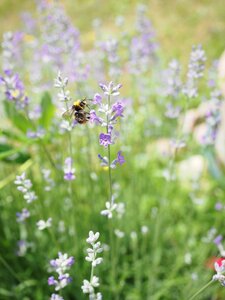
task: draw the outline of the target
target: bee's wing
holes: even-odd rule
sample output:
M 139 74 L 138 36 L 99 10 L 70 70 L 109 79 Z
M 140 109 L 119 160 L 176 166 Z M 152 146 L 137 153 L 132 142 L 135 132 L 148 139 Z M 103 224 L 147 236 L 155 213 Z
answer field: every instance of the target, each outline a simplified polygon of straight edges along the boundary
M 63 119 L 64 118 L 65 119 L 69 119 L 73 116 L 74 110 L 71 108 L 67 110 L 62 114 Z

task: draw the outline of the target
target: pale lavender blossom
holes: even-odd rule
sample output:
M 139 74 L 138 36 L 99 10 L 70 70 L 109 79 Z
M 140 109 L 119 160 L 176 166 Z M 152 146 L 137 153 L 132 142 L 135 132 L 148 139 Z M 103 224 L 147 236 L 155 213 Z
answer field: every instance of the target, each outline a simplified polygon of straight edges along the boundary
M 108 86 L 105 84 L 100 83 L 99 85 L 100 87 L 103 91 L 105 95 L 110 96 L 118 96 L 120 94 L 119 90 L 122 86 L 122 84 L 113 85 L 115 84 L 111 81 L 108 85 Z
M 64 171 L 64 179 L 68 181 L 74 180 L 76 178 L 75 175 L 75 168 L 72 167 L 73 161 L 71 157 L 67 157 L 65 160 Z
M 117 154 L 117 158 L 114 160 L 112 162 L 110 166 L 112 168 L 116 168 L 116 166 L 117 164 L 122 165 L 126 162 L 125 161 L 123 154 L 122 156 L 122 151 L 119 151 Z
M 25 207 L 23 210 L 22 208 L 22 212 L 17 212 L 16 214 L 17 218 L 17 222 L 21 223 L 25 221 L 26 219 L 30 217 L 30 213 Z
M 60 251 L 58 254 L 58 258 L 51 260 L 50 263 L 51 266 L 55 271 L 58 275 L 58 276 L 57 280 L 54 276 L 50 276 L 48 279 L 48 285 L 53 286 L 54 286 L 56 292 L 66 287 L 72 280 L 72 279 L 67 271 L 69 271 L 71 267 L 74 263 L 74 259 L 71 255 L 71 257 L 68 257 L 68 254 L 62 254 Z
M 60 295 L 56 294 L 52 294 L 50 300 L 64 300 Z
M 221 242 L 223 238 L 222 235 L 218 235 L 214 240 L 214 242 L 213 240 L 214 244 L 219 245 Z
M 25 172 L 20 175 L 21 176 L 16 176 L 16 180 L 13 182 L 17 185 L 17 189 L 23 193 L 23 196 L 26 201 L 28 204 L 32 202 L 37 199 L 37 197 L 34 191 L 31 190 L 32 186 L 31 180 L 26 178 L 26 174 Z
M 14 102 L 17 109 L 22 110 L 28 106 L 29 102 L 29 100 L 25 93 L 24 85 L 20 78 L 18 74 L 15 73 L 11 70 L 9 69 L 4 71 L 4 76 L 0 76 L 0 84 L 3 85 L 6 98 L 11 102 Z
M 93 98 L 93 104 L 100 105 L 102 101 L 102 96 L 98 93 L 96 93 Z
M 96 110 L 91 110 L 90 113 L 90 122 L 91 122 L 97 125 L 101 125 L 103 123 L 103 119 L 98 116 L 97 115 L 95 111 Z
M 42 173 L 44 178 L 45 184 L 45 188 L 44 186 L 45 191 L 49 191 L 53 189 L 52 188 L 56 185 L 55 184 L 54 180 L 50 177 L 51 173 L 51 170 L 47 169 L 42 169 Z
M 189 63 L 188 67 L 187 80 L 184 86 L 183 91 L 184 95 L 185 95 L 189 98 L 194 98 L 198 96 L 198 82 L 199 78 L 203 77 L 203 73 L 205 66 L 206 57 L 205 55 L 205 51 L 203 50 L 201 45 L 197 45 L 199 46 L 193 46 L 191 51 Z

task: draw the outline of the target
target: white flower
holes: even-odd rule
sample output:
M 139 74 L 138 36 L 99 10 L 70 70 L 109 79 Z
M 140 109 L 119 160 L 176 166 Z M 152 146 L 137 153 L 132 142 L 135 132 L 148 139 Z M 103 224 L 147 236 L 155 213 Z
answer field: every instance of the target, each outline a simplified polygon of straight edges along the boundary
M 41 220 L 39 220 L 36 224 L 39 230 L 43 230 L 49 227 L 51 227 L 52 219 L 53 218 L 49 218 L 47 221 Z
M 52 294 L 50 300 L 64 300 L 61 296 L 56 294 Z
M 121 231 L 117 229 L 116 228 L 114 232 L 115 234 L 118 238 L 123 238 L 125 236 L 124 232 Z
M 141 232 L 144 236 L 145 235 L 148 233 L 149 229 L 147 226 L 143 225 L 141 228 Z
M 84 279 L 83 281 L 83 285 L 81 287 L 82 291 L 84 292 L 82 293 L 89 294 L 90 294 L 94 292 L 94 289 L 92 285 L 88 280 Z
M 105 207 L 106 205 L 106 210 L 102 210 L 101 213 L 101 215 L 107 216 L 110 220 L 111 219 L 113 215 L 113 211 L 117 208 L 117 204 L 108 202 L 106 202 Z
M 120 84 L 114 86 L 114 83 L 111 81 L 108 85 L 108 86 L 104 84 L 102 84 L 100 83 L 99 85 L 103 91 L 105 95 L 111 96 L 110 95 L 114 96 L 118 96 L 120 94 L 119 91 L 119 89 L 123 86 Z
M 133 230 L 130 234 L 130 236 L 132 240 L 136 240 L 137 238 L 137 233 L 134 231 Z
M 118 218 L 121 219 L 125 212 L 125 203 L 124 202 L 121 202 L 117 203 L 116 209 L 115 209 L 117 213 Z
M 89 231 L 89 237 L 86 239 L 87 243 L 91 244 L 91 245 L 95 243 L 98 239 L 100 235 L 100 233 L 98 232 L 94 233 L 93 231 Z

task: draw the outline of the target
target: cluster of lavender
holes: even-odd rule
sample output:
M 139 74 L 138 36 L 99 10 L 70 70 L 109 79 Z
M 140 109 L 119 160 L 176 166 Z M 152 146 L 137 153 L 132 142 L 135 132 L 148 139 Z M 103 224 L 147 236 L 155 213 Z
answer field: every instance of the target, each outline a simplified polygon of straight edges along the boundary
M 35 192 L 32 189 L 33 184 L 32 184 L 31 180 L 26 178 L 26 174 L 25 172 L 20 175 L 16 176 L 16 180 L 14 182 L 17 186 L 18 190 L 23 193 L 23 196 L 27 203 L 28 204 L 32 203 L 33 201 L 37 200 L 37 196 Z M 20 223 L 24 223 L 30 216 L 30 212 L 27 208 L 23 208 L 21 212 L 17 212 L 16 214 L 17 222 Z M 43 230 L 47 228 L 51 227 L 52 219 L 53 218 L 49 218 L 45 221 L 46 220 L 40 220 L 36 223 L 38 230 L 42 231 Z M 21 239 L 18 243 L 19 248 L 18 252 L 20 256 L 22 256 L 26 254 L 27 245 L 28 245 L 27 241 Z M 52 181 L 49 182 L 52 184 Z
M 3 86 L 5 95 L 8 100 L 15 103 L 15 105 L 17 109 L 24 110 L 27 106 L 29 102 L 29 100 L 25 93 L 24 87 L 23 83 L 19 77 L 19 75 L 13 72 L 13 71 L 9 69 L 4 71 L 4 76 L 0 76 L 0 84 Z
M 89 299 L 92 300 L 101 300 L 102 298 L 102 294 L 98 292 L 96 294 L 95 289 L 100 286 L 99 285 L 99 279 L 98 277 L 94 275 L 94 268 L 102 262 L 104 260 L 100 257 L 97 257 L 99 253 L 101 253 L 103 250 L 99 241 L 97 241 L 100 235 L 99 232 L 94 233 L 93 231 L 89 231 L 89 236 L 86 241 L 87 241 L 87 243 L 91 245 L 91 248 L 88 248 L 87 251 L 86 261 L 90 262 L 91 264 L 91 271 L 90 280 L 85 279 L 83 280 L 83 284 L 81 288 L 84 294 L 89 294 Z
M 16 180 L 13 182 L 17 185 L 17 189 L 23 193 L 23 196 L 26 201 L 28 204 L 32 202 L 37 199 L 37 197 L 35 193 L 32 189 L 32 185 L 33 187 L 31 180 L 26 178 L 26 174 L 25 172 L 20 175 L 21 176 L 16 176 Z
M 45 184 L 45 188 L 44 186 L 45 191 L 49 192 L 50 191 L 54 188 L 55 184 L 54 180 L 50 177 L 51 173 L 51 170 L 49 169 L 42 169 L 42 173 Z
M 111 151 L 110 146 L 114 144 L 119 133 L 115 131 L 115 126 L 120 118 L 123 117 L 124 107 L 123 103 L 121 101 L 117 101 L 111 104 L 111 97 L 115 97 L 119 95 L 119 90 L 122 86 L 121 84 L 115 85 L 111 82 L 107 85 L 103 84 L 99 84 L 105 96 L 106 100 L 107 101 L 103 101 L 103 97 L 99 94 L 95 94 L 93 102 L 97 106 L 97 110 L 90 110 L 90 121 L 105 128 L 106 132 L 99 135 L 99 144 L 105 148 L 107 148 L 107 156 L 98 155 L 101 165 L 109 170 L 109 178 L 110 194 L 109 201 L 106 202 L 106 210 L 103 210 L 101 213 L 111 219 L 113 211 L 117 209 L 118 205 L 114 202 L 115 198 L 112 191 L 112 186 L 111 169 L 117 168 L 117 165 L 121 165 L 125 163 L 125 160 L 123 156 L 121 151 L 118 151 L 116 159 L 111 160 Z
M 64 130 L 68 132 L 69 138 L 69 154 L 70 156 L 65 159 L 64 166 L 64 179 L 68 181 L 74 180 L 76 178 L 75 175 L 75 168 L 73 168 L 72 148 L 70 132 L 75 124 L 74 120 L 71 117 L 71 120 L 64 120 L 62 121 Z M 56 77 L 54 86 L 59 89 L 58 97 L 59 101 L 63 103 L 65 105 L 64 108 L 64 112 L 70 110 L 70 105 L 69 107 L 71 101 L 70 92 L 67 88 L 68 82 L 68 78 L 63 78 L 60 71 L 59 73 L 58 71 L 57 79 Z
M 169 64 L 169 68 L 165 71 L 162 77 L 165 82 L 165 89 L 162 91 L 164 95 L 170 99 L 170 101 L 167 105 L 167 109 L 165 113 L 166 117 L 173 119 L 178 117 L 180 115 L 181 109 L 176 102 L 182 94 L 186 96 L 190 99 L 198 96 L 198 83 L 199 79 L 203 76 L 203 70 L 204 72 L 206 58 L 205 53 L 201 45 L 193 46 L 190 56 L 187 75 L 187 79 L 185 83 L 182 82 L 181 75 L 181 67 L 180 63 L 176 60 L 172 60 Z
M 31 180 L 26 178 L 26 174 L 25 172 L 20 175 L 21 176 L 16 176 L 16 180 L 13 182 L 17 185 L 17 189 L 21 192 L 22 192 L 23 196 L 26 201 L 27 205 L 31 203 L 37 199 L 37 195 L 35 193 L 32 189 L 32 184 Z M 29 244 L 26 240 L 26 236 L 22 236 L 20 240 L 17 243 L 18 248 L 17 253 L 18 256 L 24 256 L 26 253 L 29 246 Z M 24 223 L 30 216 L 30 212 L 27 208 L 23 208 L 21 212 L 17 212 L 16 215 L 16 219 L 18 223 Z
M 137 33 L 136 36 L 132 37 L 130 47 L 129 46 L 130 52 L 128 66 L 130 73 L 136 75 L 144 73 L 150 70 L 152 63 L 156 61 L 157 55 L 157 50 L 158 46 L 155 40 L 155 33 L 151 23 L 149 19 L 147 18 L 146 13 L 147 10 L 145 5 L 139 5 L 137 9 L 137 14 L 136 29 Z
M 23 38 L 23 33 L 17 32 L 13 33 L 11 32 L 7 32 L 3 34 L 2 42 L 1 47 L 2 45 L 2 64 L 3 70 L 14 70 L 19 61 L 21 61 L 21 45 Z
M 201 45 L 197 45 L 199 46 L 193 46 L 190 56 L 189 64 L 188 67 L 187 80 L 184 86 L 183 91 L 184 95 L 185 95 L 189 98 L 193 98 L 198 96 L 198 82 L 199 78 L 203 77 L 203 73 L 205 66 L 206 57 L 205 55 L 205 51 L 203 50 Z
M 205 145 L 213 145 L 215 142 L 215 138 L 216 140 L 218 126 L 220 122 L 221 118 L 221 106 L 222 100 L 220 91 L 215 89 L 211 93 L 209 102 L 211 105 L 206 115 L 206 131 L 202 139 L 202 143 Z
M 71 267 L 74 263 L 74 259 L 71 255 L 69 258 L 67 253 L 63 254 L 60 252 L 58 254 L 58 258 L 54 259 L 50 261 L 50 265 L 57 274 L 58 278 L 56 280 L 54 276 L 49 277 L 48 280 L 48 284 L 52 286 L 54 286 L 56 292 L 66 287 L 72 280 L 68 272 Z M 59 295 L 55 294 L 51 295 L 51 299 L 62 299 L 64 298 L 59 298 Z

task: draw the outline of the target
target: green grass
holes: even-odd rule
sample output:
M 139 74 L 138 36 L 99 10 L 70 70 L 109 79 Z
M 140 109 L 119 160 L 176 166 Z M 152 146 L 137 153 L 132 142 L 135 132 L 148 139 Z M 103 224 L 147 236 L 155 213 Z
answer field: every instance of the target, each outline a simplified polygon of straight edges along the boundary
M 120 133 L 119 141 L 111 147 L 111 157 L 115 157 L 118 150 L 122 149 L 126 163 L 112 171 L 113 182 L 118 188 L 116 201 L 125 203 L 126 213 L 121 219 L 114 218 L 109 220 L 99 214 L 109 196 L 109 184 L 108 171 L 99 166 L 97 154 L 107 155 L 107 150 L 99 146 L 99 133 L 106 130 L 96 126 L 76 126 L 72 131 L 71 135 L 74 163 L 77 179 L 70 184 L 63 179 L 63 161 L 69 154 L 69 140 L 67 134 L 61 134 L 59 128 L 60 114 L 54 114 L 57 101 L 56 91 L 50 86 L 50 96 L 32 92 L 32 87 L 27 79 L 27 90 L 34 103 L 42 103 L 42 117 L 32 125 L 24 113 L 19 111 L 6 101 L 2 92 L 1 101 L 5 103 L 3 125 L 1 132 L 0 155 L 1 164 L 0 187 L 0 299 L 37 300 L 48 300 L 54 288 L 47 286 L 47 278 L 53 274 L 48 272 L 50 260 L 56 257 L 59 250 L 75 257 L 75 263 L 71 270 L 73 281 L 62 293 L 64 299 L 79 300 L 88 299 L 81 290 L 82 279 L 90 277 L 90 266 L 85 260 L 86 240 L 89 230 L 100 231 L 100 241 L 110 246 L 110 250 L 103 253 L 104 262 L 94 270 L 100 278 L 100 290 L 106 300 L 187 300 L 211 279 L 214 272 L 208 266 L 208 260 L 213 256 L 219 256 L 217 248 L 212 241 L 205 243 L 203 239 L 212 227 L 216 228 L 217 234 L 224 234 L 224 211 L 215 211 L 215 202 L 224 201 L 224 174 L 217 162 L 213 147 L 203 147 L 197 143 L 191 135 L 187 137 L 187 147 L 172 158 L 162 155 L 158 146 L 161 138 L 181 137 L 182 116 L 180 122 L 168 120 L 164 115 L 167 99 L 157 92 L 159 85 L 159 65 L 154 65 L 150 71 L 135 77 L 126 72 L 125 68 L 120 80 L 123 85 L 120 96 L 134 100 L 117 126 Z M 174 56 L 180 58 L 182 62 L 187 62 L 192 44 L 202 43 L 207 53 L 209 66 L 212 59 L 218 58 L 224 47 L 225 13 L 223 7 L 224 1 L 154 1 L 147 2 L 149 9 L 148 14 L 155 27 L 160 45 L 160 63 L 163 68 L 167 67 L 166 62 Z M 102 32 L 120 35 L 113 22 L 117 15 L 125 15 L 125 29 L 132 34 L 136 1 L 64 1 L 66 9 L 74 23 L 81 30 L 81 41 L 86 50 L 91 49 L 95 37 L 90 25 L 95 18 L 101 18 L 103 23 Z M 11 0 L 0 2 L 1 31 L 20 29 L 19 13 L 26 9 L 35 9 L 30 0 L 20 2 Z M 179 164 L 197 153 L 205 160 L 205 167 L 200 176 L 195 182 L 179 176 Z M 16 176 L 24 171 L 33 184 L 33 188 L 39 199 L 28 206 L 13 182 Z M 79 87 L 84 95 L 88 90 L 91 95 L 101 91 L 97 85 L 99 78 L 91 78 L 84 83 L 71 85 L 72 97 L 77 96 Z M 222 300 L 225 296 L 225 289 L 217 282 L 202 293 L 197 299 L 208 300 Z M 26 137 L 27 130 L 42 124 L 47 133 L 43 140 L 32 140 Z M 198 106 L 204 97 L 210 95 L 206 77 L 201 81 L 199 97 L 188 104 L 189 108 Z M 51 169 L 51 174 L 56 186 L 47 193 L 44 188 L 46 184 L 41 173 L 43 168 Z M 16 223 L 16 213 L 25 207 L 29 207 L 32 216 L 23 224 Z M 30 243 L 26 255 L 20 257 L 16 256 L 17 242 L 21 239 L 25 239 Z M 37 230 L 36 221 L 52 217 L 54 226 L 41 232 Z M 175 181 L 168 182 L 162 177 L 163 170 L 169 168 L 178 175 Z M 28 77 L 26 66 L 33 61 L 33 54 L 27 57 L 19 71 L 24 78 Z M 50 65 L 43 65 L 44 72 L 48 71 L 48 79 L 53 82 L 56 70 Z M 124 238 L 119 239 L 112 233 L 117 228 L 125 233 Z M 178 103 L 185 110 L 187 99 L 181 96 Z M 142 226 L 147 226 L 150 231 L 146 234 L 140 233 Z M 154 125 L 153 118 L 162 122 L 160 126 Z M 191 254 L 191 261 L 185 262 L 186 254 Z M 140 80 L 146 80 L 145 89 L 140 85 Z M 51 156 L 57 168 L 53 167 L 48 155 Z

